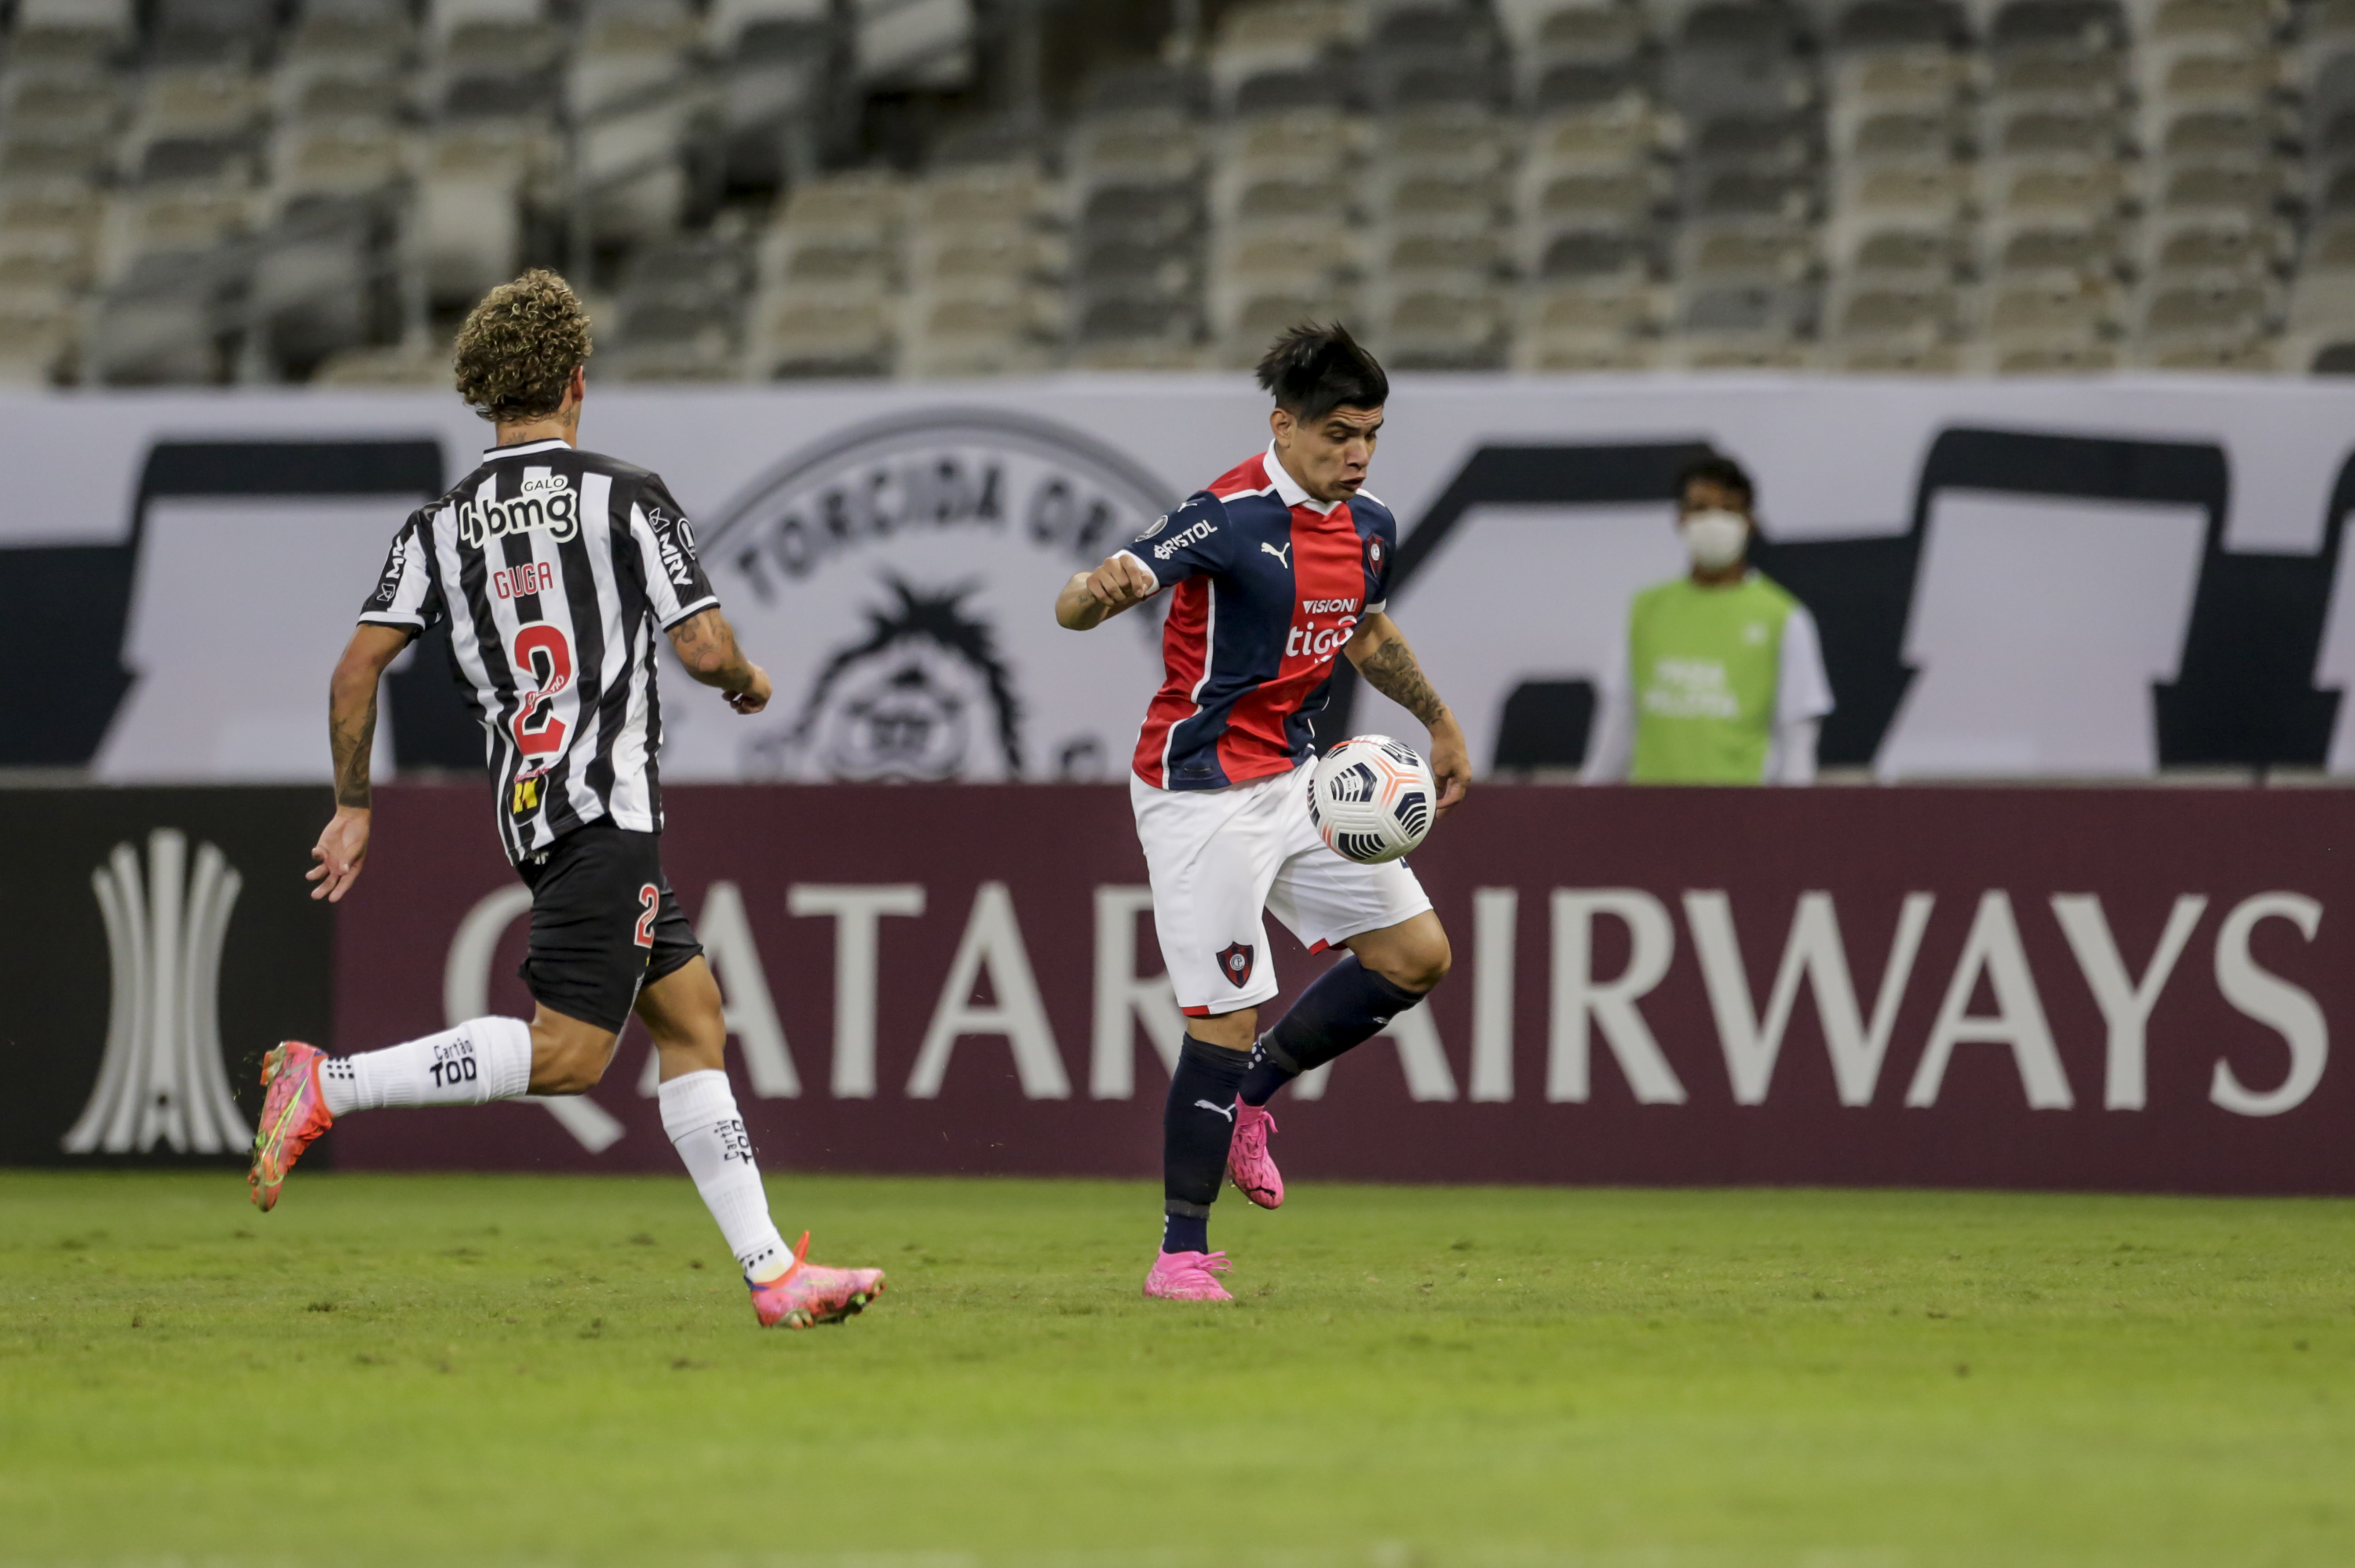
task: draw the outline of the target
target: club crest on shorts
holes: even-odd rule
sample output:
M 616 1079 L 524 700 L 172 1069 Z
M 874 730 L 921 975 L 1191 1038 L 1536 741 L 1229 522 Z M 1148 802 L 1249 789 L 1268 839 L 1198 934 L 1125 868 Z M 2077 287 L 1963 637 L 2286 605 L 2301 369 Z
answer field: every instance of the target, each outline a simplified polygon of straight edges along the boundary
M 1254 949 L 1252 946 L 1237 942 L 1231 944 L 1216 956 L 1221 972 L 1238 990 L 1247 984 L 1252 972 L 1254 961 Z

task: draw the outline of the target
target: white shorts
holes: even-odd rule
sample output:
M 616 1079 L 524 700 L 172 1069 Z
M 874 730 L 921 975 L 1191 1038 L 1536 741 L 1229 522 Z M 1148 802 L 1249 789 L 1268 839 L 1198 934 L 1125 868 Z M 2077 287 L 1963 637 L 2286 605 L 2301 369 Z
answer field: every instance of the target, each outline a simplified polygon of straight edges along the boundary
M 1313 760 L 1295 771 L 1215 790 L 1175 791 L 1156 789 L 1132 775 L 1130 788 L 1139 839 L 1147 860 L 1158 938 L 1178 1002 L 1188 1016 L 1217 1015 L 1258 1006 L 1280 990 L 1262 916 L 1270 911 L 1315 952 L 1362 933 L 1399 924 L 1431 907 L 1431 902 L 1403 861 L 1367 866 L 1346 859 L 1326 845 L 1308 816 L 1305 794 Z

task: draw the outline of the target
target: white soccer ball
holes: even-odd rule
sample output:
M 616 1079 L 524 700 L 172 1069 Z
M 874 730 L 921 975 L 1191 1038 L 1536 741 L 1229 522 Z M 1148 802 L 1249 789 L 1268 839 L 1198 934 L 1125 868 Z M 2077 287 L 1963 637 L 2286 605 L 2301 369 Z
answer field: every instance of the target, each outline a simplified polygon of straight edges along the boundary
M 1366 735 L 1345 739 L 1327 751 L 1316 764 L 1308 787 L 1308 811 L 1325 843 L 1344 857 L 1363 864 L 1393 861 L 1418 848 L 1432 826 L 1438 793 L 1427 764 L 1413 749 L 1386 736 Z

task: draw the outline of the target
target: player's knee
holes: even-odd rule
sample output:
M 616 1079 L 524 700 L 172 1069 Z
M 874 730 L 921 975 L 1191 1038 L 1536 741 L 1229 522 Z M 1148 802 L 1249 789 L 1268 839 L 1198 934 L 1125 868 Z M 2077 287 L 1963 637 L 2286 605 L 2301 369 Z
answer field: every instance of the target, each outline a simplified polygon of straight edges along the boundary
M 613 1055 L 611 1045 L 578 1040 L 559 1040 L 536 1052 L 531 1090 L 538 1094 L 561 1096 L 585 1094 L 598 1086 Z
M 1371 967 L 1394 985 L 1417 993 L 1431 991 L 1444 979 L 1452 964 L 1452 949 L 1443 929 L 1425 934 L 1418 933 L 1381 954 L 1380 962 Z
M 1452 948 L 1444 932 L 1435 932 L 1427 939 L 1416 941 L 1405 957 L 1406 976 L 1398 981 L 1409 990 L 1424 992 L 1434 989 L 1444 980 L 1452 966 Z

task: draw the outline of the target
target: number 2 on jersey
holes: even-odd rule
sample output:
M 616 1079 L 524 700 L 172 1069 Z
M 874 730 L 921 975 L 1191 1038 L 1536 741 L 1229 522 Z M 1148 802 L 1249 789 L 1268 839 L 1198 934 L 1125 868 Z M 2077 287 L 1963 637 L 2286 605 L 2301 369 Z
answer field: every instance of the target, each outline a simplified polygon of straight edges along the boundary
M 543 621 L 519 627 L 512 644 L 512 659 L 521 698 L 511 726 L 519 751 L 526 757 L 544 757 L 562 752 L 569 726 L 556 715 L 556 697 L 570 684 L 574 673 L 574 661 L 569 640 L 561 628 Z M 531 683 L 528 690 L 523 688 L 527 678 Z
M 660 891 L 655 884 L 645 884 L 640 890 L 639 898 L 643 911 L 635 927 L 634 937 L 635 946 L 650 948 L 653 945 L 653 928 L 658 914 L 660 902 Z

